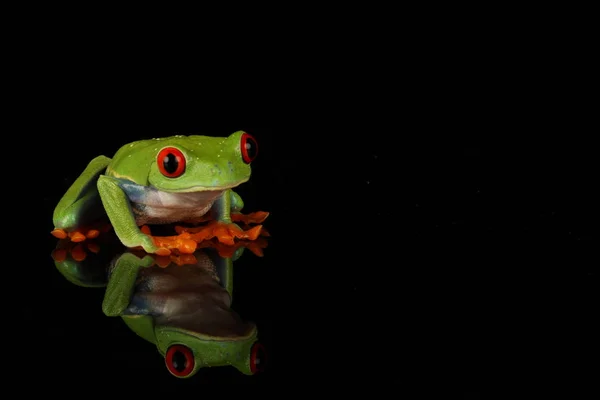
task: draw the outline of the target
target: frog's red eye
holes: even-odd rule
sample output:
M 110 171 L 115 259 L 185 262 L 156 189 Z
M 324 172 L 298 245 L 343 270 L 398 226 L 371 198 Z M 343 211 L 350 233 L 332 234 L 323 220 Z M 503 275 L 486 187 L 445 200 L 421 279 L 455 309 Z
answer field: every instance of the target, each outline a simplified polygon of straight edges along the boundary
M 166 147 L 160 151 L 157 157 L 157 161 L 158 167 L 161 173 L 167 177 L 171 178 L 175 178 L 180 176 L 184 173 L 186 166 L 186 161 L 185 157 L 182 152 L 178 149 L 173 147 Z
M 177 377 L 183 378 L 189 376 L 194 369 L 195 361 L 192 351 L 188 347 L 181 345 L 172 345 L 167 351 L 165 358 L 166 366 L 170 373 Z
M 243 133 L 241 139 L 241 150 L 243 159 L 245 163 L 251 163 L 256 157 L 258 153 L 258 145 L 255 139 L 251 135 L 247 133 Z
M 251 350 L 250 363 L 250 369 L 253 375 L 258 372 L 263 372 L 266 366 L 267 358 L 266 350 L 262 344 L 256 342 L 253 346 Z

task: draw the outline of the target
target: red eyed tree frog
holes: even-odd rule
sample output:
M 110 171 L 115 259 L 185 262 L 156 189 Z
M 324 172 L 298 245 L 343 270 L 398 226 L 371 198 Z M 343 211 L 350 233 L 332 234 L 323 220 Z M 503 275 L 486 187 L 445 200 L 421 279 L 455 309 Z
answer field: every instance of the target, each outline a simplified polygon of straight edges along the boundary
M 86 240 L 79 228 L 89 222 L 90 217 L 95 217 L 105 212 L 120 241 L 127 247 L 141 247 L 148 253 L 168 255 L 171 250 L 160 246 L 154 238 L 140 229 L 142 225 L 151 224 L 192 223 L 204 221 L 209 216 L 218 222 L 209 229 L 219 229 L 219 238 L 229 234 L 232 238 L 242 230 L 232 222 L 232 213 L 239 213 L 244 204 L 240 196 L 231 189 L 249 180 L 251 173 L 251 164 L 258 152 L 257 142 L 251 135 L 243 131 L 237 131 L 228 137 L 190 136 L 176 136 L 138 141 L 125 145 L 118 150 L 112 159 L 105 156 L 99 156 L 91 161 L 85 170 L 75 181 L 56 206 L 53 216 L 54 229 L 51 234 L 59 238 L 71 237 L 73 241 Z M 88 237 L 96 236 L 98 231 L 88 231 Z

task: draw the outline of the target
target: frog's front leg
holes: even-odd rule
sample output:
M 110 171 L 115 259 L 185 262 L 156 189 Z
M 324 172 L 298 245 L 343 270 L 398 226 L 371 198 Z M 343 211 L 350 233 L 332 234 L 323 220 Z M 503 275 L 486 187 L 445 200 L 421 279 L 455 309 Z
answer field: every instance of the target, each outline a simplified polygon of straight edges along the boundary
M 101 175 L 98 180 L 97 186 L 105 210 L 117 235 L 122 243 L 127 247 L 136 247 L 140 246 L 148 253 L 155 253 L 159 254 L 164 252 L 171 253 L 168 250 L 159 248 L 154 242 L 151 236 L 147 235 L 141 231 L 136 222 L 130 201 L 126 194 L 118 184 L 116 179 L 105 175 Z
M 262 227 L 258 226 L 246 231 L 245 231 L 237 224 L 232 221 L 232 213 L 239 213 L 244 205 L 240 196 L 232 190 L 228 189 L 214 202 L 211 211 L 213 222 L 207 228 L 209 233 L 208 237 L 216 237 L 222 243 L 232 245 L 235 243 L 235 238 L 242 239 L 248 239 L 255 240 L 260 234 Z
M 240 211 L 243 206 L 243 203 L 240 196 L 238 195 L 230 189 L 228 189 L 214 202 L 212 208 L 211 207 L 212 218 L 217 221 L 228 224 L 232 224 L 231 215 L 232 211 L 236 212 Z

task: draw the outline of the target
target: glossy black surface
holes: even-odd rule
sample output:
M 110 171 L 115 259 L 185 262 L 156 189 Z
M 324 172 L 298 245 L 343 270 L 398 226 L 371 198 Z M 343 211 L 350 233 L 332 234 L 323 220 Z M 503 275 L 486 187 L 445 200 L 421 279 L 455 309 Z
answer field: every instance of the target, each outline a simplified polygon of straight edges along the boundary
M 574 376 L 581 385 L 591 381 L 589 358 L 597 309 L 597 262 L 599 216 L 596 189 L 598 158 L 589 144 L 524 145 L 454 144 L 405 139 L 401 130 L 331 129 L 169 127 L 165 129 L 69 126 L 53 135 L 49 151 L 39 152 L 40 177 L 31 190 L 38 202 L 34 219 L 27 219 L 27 230 L 37 241 L 20 276 L 27 280 L 28 294 L 20 297 L 14 322 L 20 342 L 26 341 L 32 358 L 42 362 L 35 379 L 51 381 L 68 378 L 90 385 L 121 385 L 123 381 L 169 390 L 193 390 L 209 383 L 241 383 L 277 386 L 286 384 L 314 393 L 316 387 L 349 388 L 437 391 L 459 396 L 515 387 L 520 383 L 566 385 Z M 262 374 L 247 378 L 234 370 L 218 369 L 184 382 L 169 375 L 154 348 L 134 335 L 120 320 L 106 318 L 101 312 L 102 291 L 75 287 L 57 272 L 50 255 L 56 240 L 50 236 L 52 210 L 63 193 L 94 155 L 114 153 L 120 145 L 139 138 L 195 133 L 225 136 L 241 128 L 255 136 L 260 150 L 253 164 L 253 178 L 239 190 L 246 203 L 245 211 L 270 211 L 266 226 L 272 234 L 263 258 L 244 256 L 235 266 L 236 311 L 257 323 L 268 350 L 269 368 Z M 74 367 L 72 353 L 78 353 L 78 367 Z

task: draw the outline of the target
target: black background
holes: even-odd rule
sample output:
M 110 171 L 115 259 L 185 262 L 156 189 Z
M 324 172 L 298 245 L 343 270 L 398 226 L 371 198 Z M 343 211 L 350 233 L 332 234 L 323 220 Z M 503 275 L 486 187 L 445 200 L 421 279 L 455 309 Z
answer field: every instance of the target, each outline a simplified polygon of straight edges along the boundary
M 394 390 L 434 390 L 459 396 L 536 383 L 550 388 L 572 382 L 580 386 L 591 382 L 597 275 L 598 222 L 597 157 L 592 143 L 563 140 L 526 143 L 504 138 L 501 129 L 488 129 L 499 135 L 485 141 L 441 141 L 427 132 L 445 126 L 440 120 L 433 126 L 414 124 L 315 127 L 185 126 L 132 122 L 124 124 L 98 118 L 83 124 L 62 124 L 39 132 L 48 142 L 36 145 L 22 162 L 38 171 L 36 183 L 25 185 L 27 218 L 18 217 L 24 246 L 13 270 L 26 289 L 12 303 L 11 335 L 19 335 L 19 368 L 46 385 L 65 379 L 89 388 L 146 387 L 150 390 L 196 389 L 198 385 L 231 383 L 260 384 L 275 394 L 292 388 L 309 392 L 322 385 L 350 392 L 357 387 L 374 390 L 393 384 Z M 56 241 L 50 235 L 52 210 L 64 192 L 92 158 L 101 153 L 110 157 L 122 145 L 134 140 L 177 134 L 201 134 L 225 136 L 240 128 L 254 134 L 260 147 L 251 180 L 240 189 L 248 212 L 262 210 L 272 213 L 265 223 L 272 235 L 263 259 L 247 253 L 235 266 L 236 297 L 233 306 L 243 316 L 255 321 L 270 354 L 269 370 L 260 376 L 246 377 L 224 367 L 185 381 L 170 377 L 155 347 L 134 335 L 119 319 L 106 318 L 101 311 L 102 290 L 78 288 L 63 279 L 49 258 Z M 460 130 L 461 120 L 446 125 Z

